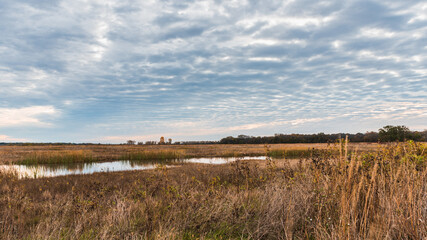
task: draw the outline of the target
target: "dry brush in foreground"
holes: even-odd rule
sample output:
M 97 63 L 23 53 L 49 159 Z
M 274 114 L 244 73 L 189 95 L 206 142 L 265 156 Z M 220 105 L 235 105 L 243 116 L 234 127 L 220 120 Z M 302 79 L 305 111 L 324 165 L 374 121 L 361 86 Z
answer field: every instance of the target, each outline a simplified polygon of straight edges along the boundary
M 427 172 L 426 164 L 427 152 L 425 145 L 410 143 L 384 147 L 375 153 L 349 155 L 342 151 L 342 156 L 333 158 L 324 150 L 304 161 L 293 165 L 286 161 L 268 161 L 264 168 L 252 162 L 237 162 L 222 166 L 191 165 L 169 169 L 160 167 L 152 171 L 110 173 L 29 180 L 18 180 L 6 174 L 0 174 L 0 239 L 215 239 L 423 239 L 427 238 Z

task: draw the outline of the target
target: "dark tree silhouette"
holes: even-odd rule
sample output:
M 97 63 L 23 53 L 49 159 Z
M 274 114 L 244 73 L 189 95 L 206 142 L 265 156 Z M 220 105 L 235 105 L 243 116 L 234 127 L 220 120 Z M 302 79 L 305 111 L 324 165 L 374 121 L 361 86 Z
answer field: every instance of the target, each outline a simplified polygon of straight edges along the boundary
M 396 126 L 388 125 L 378 130 L 380 131 L 379 132 L 379 141 L 384 142 L 403 141 L 412 139 L 412 135 L 409 129 L 405 126 Z

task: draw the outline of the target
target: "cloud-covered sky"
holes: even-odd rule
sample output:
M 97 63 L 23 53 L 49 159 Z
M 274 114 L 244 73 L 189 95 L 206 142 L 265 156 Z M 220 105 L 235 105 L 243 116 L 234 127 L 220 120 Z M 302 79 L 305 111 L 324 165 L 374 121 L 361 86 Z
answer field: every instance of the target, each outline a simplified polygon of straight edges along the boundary
M 89 142 L 103 142 L 118 143 L 131 139 L 139 141 L 156 140 L 161 136 L 170 137 L 174 140 L 217 140 L 228 135 L 271 135 L 275 133 L 362 132 L 374 130 L 388 124 L 406 125 L 414 130 L 427 130 L 427 5 L 426 1 L 302 0 L 286 1 L 224 0 L 200 1 L 184 0 L 78 0 L 72 1 L 2 0 L 0 7 L 0 141 Z

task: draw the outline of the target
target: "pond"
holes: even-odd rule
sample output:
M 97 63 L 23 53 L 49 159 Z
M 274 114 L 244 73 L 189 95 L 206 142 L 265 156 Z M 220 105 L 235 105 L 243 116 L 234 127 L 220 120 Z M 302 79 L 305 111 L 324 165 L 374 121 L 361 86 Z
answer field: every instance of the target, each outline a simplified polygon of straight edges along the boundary
M 242 157 L 238 158 L 234 157 L 228 158 L 193 158 L 181 160 L 169 161 L 168 162 L 162 161 L 146 161 L 142 162 L 134 161 L 121 161 L 86 163 L 62 164 L 51 164 L 29 165 L 0 165 L 0 171 L 4 171 L 15 172 L 19 178 L 31 178 L 52 177 L 69 175 L 88 174 L 99 172 L 132 171 L 130 170 L 144 170 L 153 169 L 166 162 L 166 167 L 176 167 L 188 163 L 215 164 L 223 164 L 239 160 L 266 160 L 265 156 L 260 157 Z

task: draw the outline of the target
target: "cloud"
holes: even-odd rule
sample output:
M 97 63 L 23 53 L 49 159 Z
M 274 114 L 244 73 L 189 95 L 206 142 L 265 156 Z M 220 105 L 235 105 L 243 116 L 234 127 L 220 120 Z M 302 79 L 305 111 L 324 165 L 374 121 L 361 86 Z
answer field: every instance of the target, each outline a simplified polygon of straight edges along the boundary
M 166 131 L 160 127 L 167 123 L 198 122 L 192 129 L 204 130 L 207 139 L 244 130 L 247 134 L 266 134 L 272 131 L 320 131 L 346 128 L 350 131 L 380 128 L 382 123 L 392 118 L 407 119 L 414 126 L 424 126 L 426 107 L 414 108 L 414 104 L 427 102 L 427 57 L 427 20 L 423 1 L 327 1 L 251 1 L 121 1 L 117 0 L 95 1 L 72 1 L 58 0 L 48 4 L 35 1 L 15 1 L 5 1 L 1 4 L 0 25 L 2 32 L 0 44 L 0 107 L 23 112 L 26 106 L 50 106 L 55 113 L 22 115 L 17 122 L 10 120 L 10 115 L 0 118 L 0 126 L 45 126 L 51 122 L 47 117 L 54 117 L 61 108 L 60 134 L 65 138 L 89 139 L 94 135 L 129 136 L 135 135 L 149 136 L 167 132 L 180 132 L 181 126 L 172 126 Z M 46 140 L 52 132 L 38 132 L 38 136 Z M 191 134 L 184 131 L 181 139 L 191 139 Z M 339 116 L 363 122 L 361 126 Z M 395 105 L 400 105 L 400 110 L 388 112 Z
M 158 124 L 163 128 L 163 131 L 156 134 L 140 135 L 127 135 L 107 136 L 87 140 L 91 142 L 107 142 L 122 143 L 128 140 L 147 141 L 157 141 L 161 136 L 170 137 L 173 139 L 178 139 L 186 137 L 204 138 L 206 139 L 209 135 L 216 134 L 221 134 L 240 133 L 243 131 L 258 129 L 264 129 L 281 127 L 286 126 L 292 126 L 303 125 L 308 123 L 325 121 L 335 119 L 332 117 L 328 117 L 326 118 L 300 119 L 296 119 L 287 121 L 275 121 L 271 122 L 257 123 L 223 127 L 209 127 L 215 124 L 211 122 L 187 122 L 165 123 Z M 170 130 L 170 133 L 164 130 Z
M 31 106 L 33 107 L 15 108 L 0 108 L 0 127 L 28 126 L 34 127 L 35 126 L 50 126 L 51 124 L 44 121 L 43 117 L 48 116 L 54 116 L 58 114 L 58 110 L 57 110 L 52 106 Z
M 15 138 L 5 135 L 0 135 L 0 141 L 5 142 L 27 142 L 30 140 L 26 139 L 20 138 Z

